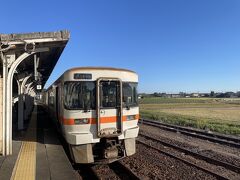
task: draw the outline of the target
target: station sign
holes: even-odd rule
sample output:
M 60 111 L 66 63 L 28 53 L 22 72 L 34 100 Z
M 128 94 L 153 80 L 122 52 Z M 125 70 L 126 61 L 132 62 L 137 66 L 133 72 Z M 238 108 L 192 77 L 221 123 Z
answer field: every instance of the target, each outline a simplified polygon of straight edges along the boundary
M 42 89 L 42 85 L 38 84 L 36 88 L 38 89 L 36 90 L 41 90 Z

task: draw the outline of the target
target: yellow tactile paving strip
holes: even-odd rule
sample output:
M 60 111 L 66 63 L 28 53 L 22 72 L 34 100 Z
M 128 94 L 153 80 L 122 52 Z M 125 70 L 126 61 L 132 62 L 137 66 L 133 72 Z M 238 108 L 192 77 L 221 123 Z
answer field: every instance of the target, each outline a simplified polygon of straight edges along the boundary
M 23 142 L 19 156 L 17 164 L 14 175 L 12 178 L 12 180 L 33 180 L 35 179 L 36 163 L 36 142 Z
M 37 110 L 35 106 L 33 113 L 32 114 L 31 121 L 28 128 L 26 135 L 26 137 L 22 144 L 18 157 L 17 161 L 14 168 L 12 175 L 11 180 L 35 180 L 36 168 L 36 144 L 36 120 Z

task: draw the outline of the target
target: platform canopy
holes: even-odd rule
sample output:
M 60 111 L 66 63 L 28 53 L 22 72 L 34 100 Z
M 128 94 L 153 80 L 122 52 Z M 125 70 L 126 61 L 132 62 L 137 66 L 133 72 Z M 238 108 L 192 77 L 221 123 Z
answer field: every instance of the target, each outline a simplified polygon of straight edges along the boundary
M 10 59 L 13 53 L 15 57 L 9 61 L 16 59 L 21 55 L 26 52 L 31 52 L 39 49 L 40 51 L 31 56 L 28 57 L 20 63 L 16 69 L 15 74 L 17 78 L 21 79 L 29 75 L 32 75 L 30 80 L 35 81 L 35 83 L 41 83 L 43 87 L 50 75 L 69 39 L 69 31 L 60 31 L 56 32 L 40 32 L 36 33 L 16 34 L 0 34 L 0 38 L 1 48 L 6 56 Z M 36 63 L 37 60 L 37 66 L 34 70 L 34 62 Z M 34 58 L 39 59 L 34 61 Z M 38 72 L 34 72 L 35 69 Z M 40 77 L 34 77 L 38 75 Z M 9 54 L 9 56 L 6 55 Z M 36 86 L 33 87 L 36 88 Z
M 2 135 L 2 148 L 1 147 L 1 140 L 0 142 L 0 154 L 2 149 L 2 153 L 6 155 L 11 154 L 12 150 L 12 139 L 11 135 L 12 131 L 12 106 L 15 99 L 19 100 L 22 94 L 28 94 L 35 95 L 37 91 L 40 91 L 44 86 L 54 68 L 70 37 L 70 33 L 64 29 L 63 31 L 49 32 L 26 33 L 18 34 L 0 34 L 0 72 L 2 79 L 2 100 L 1 100 L 3 105 L 1 109 L 2 109 L 2 124 L 0 119 L 0 126 L 2 125 L 2 134 L 1 132 L 1 126 L 0 128 L 0 134 Z M 1 135 L 0 136 L 0 141 L 1 139 Z

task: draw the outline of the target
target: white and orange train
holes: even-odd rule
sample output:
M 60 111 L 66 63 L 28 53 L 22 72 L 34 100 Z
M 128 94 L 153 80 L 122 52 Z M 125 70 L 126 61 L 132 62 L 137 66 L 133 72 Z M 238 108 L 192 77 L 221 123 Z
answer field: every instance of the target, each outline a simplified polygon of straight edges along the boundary
M 123 69 L 99 67 L 81 67 L 68 70 L 52 85 L 47 90 L 45 96 L 45 101 L 49 108 L 51 115 L 55 121 L 66 141 L 69 145 L 71 157 L 75 163 L 96 163 L 106 161 L 111 162 L 127 156 L 133 155 L 136 150 L 135 139 L 138 135 L 139 129 L 138 125 L 139 113 L 139 109 L 137 99 L 137 95 L 138 75 L 132 71 Z

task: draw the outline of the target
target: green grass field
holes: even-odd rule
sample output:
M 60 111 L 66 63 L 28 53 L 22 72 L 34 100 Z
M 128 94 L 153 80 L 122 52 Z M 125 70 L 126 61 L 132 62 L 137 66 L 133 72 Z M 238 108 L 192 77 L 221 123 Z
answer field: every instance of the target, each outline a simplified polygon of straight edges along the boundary
M 214 131 L 222 133 L 229 134 L 240 135 L 240 99 L 226 99 L 204 98 L 154 98 L 145 98 L 140 100 L 140 113 L 142 118 L 146 118 L 158 120 L 169 123 L 174 124 L 193 127 L 203 129 Z

